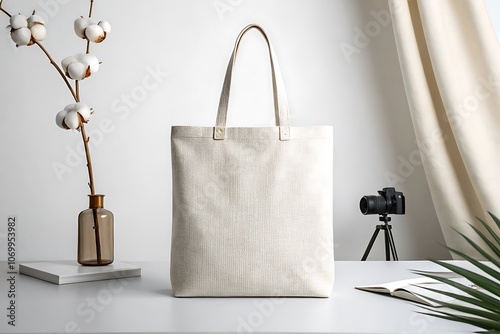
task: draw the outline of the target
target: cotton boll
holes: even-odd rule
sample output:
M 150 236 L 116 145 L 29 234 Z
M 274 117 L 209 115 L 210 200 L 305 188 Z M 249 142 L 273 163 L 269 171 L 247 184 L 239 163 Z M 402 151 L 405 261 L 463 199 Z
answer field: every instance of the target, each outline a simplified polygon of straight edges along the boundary
M 87 78 L 87 67 L 81 63 L 79 62 L 72 62 L 67 68 L 67 73 L 70 78 L 74 80 L 83 80 L 86 76 Z
M 85 30 L 85 35 L 89 41 L 96 43 L 98 43 L 102 42 L 105 38 L 105 34 L 103 30 L 99 25 L 95 24 L 88 26 Z
M 68 113 L 68 111 L 66 110 L 62 110 L 56 114 L 56 123 L 60 128 L 65 129 L 69 129 L 65 123 L 64 120 Z
M 63 69 L 67 74 L 68 68 L 68 67 L 70 64 L 78 61 L 76 57 L 74 56 L 69 56 L 65 58 L 61 61 L 62 70 Z
M 63 69 L 68 77 L 75 80 L 83 80 L 84 78 L 88 77 L 93 73 L 97 72 L 99 68 L 99 62 L 97 58 L 93 55 L 89 54 L 76 54 L 76 55 L 64 58 L 61 64 Z
M 111 26 L 109 22 L 105 21 L 100 21 L 98 24 L 103 30 L 106 34 L 110 32 L 111 30 Z
M 86 38 L 85 35 L 85 29 L 87 28 L 88 24 L 88 22 L 86 18 L 80 17 L 74 21 L 74 30 L 77 36 L 84 39 Z
M 42 41 L 45 39 L 46 35 L 46 29 L 44 25 L 42 24 L 37 24 L 39 23 L 35 24 L 30 28 L 31 34 L 33 39 L 37 41 Z
M 90 67 L 90 70 L 92 74 L 98 71 L 99 67 L 99 62 L 96 56 L 95 56 L 91 54 L 83 54 L 78 60 L 87 67 Z
M 76 54 L 75 53 L 74 57 L 77 62 L 83 63 L 83 60 L 82 62 L 84 54 L 80 53 Z
M 79 114 L 77 112 L 73 111 L 72 111 L 68 113 L 64 119 L 64 122 L 67 127 L 74 130 L 79 128 L 80 124 Z
M 23 28 L 27 28 L 28 26 L 28 22 L 25 16 L 20 14 L 14 14 L 10 19 L 10 27 L 15 30 L 18 29 Z
M 68 112 L 73 111 L 76 109 L 76 104 L 70 104 L 68 105 L 63 109 Z
M 74 21 L 74 30 L 77 36 L 84 39 L 86 38 L 85 34 L 85 30 L 89 25 L 90 23 L 88 18 L 86 18 L 80 17 Z
M 80 53 L 78 54 L 76 54 L 72 57 L 74 57 L 75 61 L 83 64 L 83 55 L 85 54 Z
M 91 108 L 86 104 L 81 102 L 76 104 L 75 110 L 81 115 L 85 122 L 87 122 L 89 119 L 91 115 Z
M 34 14 L 29 17 L 28 16 L 27 22 L 27 26 L 28 28 L 32 28 L 35 24 L 44 24 L 44 21 L 42 17 L 38 15 Z
M 87 104 L 82 102 L 78 102 L 78 103 L 72 105 L 73 107 L 73 109 L 71 110 L 78 111 L 80 109 L 87 107 L 89 106 Z
M 28 45 L 31 41 L 31 30 L 26 27 L 21 27 L 21 28 L 14 30 L 11 31 L 11 36 L 12 40 L 16 43 L 17 46 L 24 46 Z

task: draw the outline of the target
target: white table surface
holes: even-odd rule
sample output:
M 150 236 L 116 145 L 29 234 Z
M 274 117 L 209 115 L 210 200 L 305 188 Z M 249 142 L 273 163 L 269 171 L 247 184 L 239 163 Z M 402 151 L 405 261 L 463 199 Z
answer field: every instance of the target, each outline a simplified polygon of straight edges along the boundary
M 332 295 L 329 299 L 296 298 L 174 298 L 170 287 L 168 263 L 148 262 L 129 262 L 142 267 L 142 277 L 73 284 L 60 286 L 23 275 L 17 276 L 16 317 L 16 327 L 7 325 L 8 285 L 6 278 L 0 281 L 0 333 L 154 333 L 191 332 L 216 332 L 220 333 L 249 332 L 313 332 L 346 333 L 470 333 L 478 329 L 471 326 L 427 316 L 416 313 L 419 309 L 416 305 L 401 299 L 355 290 L 353 286 L 379 283 L 415 277 L 408 269 L 440 270 L 438 266 L 426 261 L 407 261 L 395 262 L 373 261 L 364 262 L 354 261 L 335 262 L 336 279 Z M 6 268 L 6 264 L 2 262 L 2 268 Z

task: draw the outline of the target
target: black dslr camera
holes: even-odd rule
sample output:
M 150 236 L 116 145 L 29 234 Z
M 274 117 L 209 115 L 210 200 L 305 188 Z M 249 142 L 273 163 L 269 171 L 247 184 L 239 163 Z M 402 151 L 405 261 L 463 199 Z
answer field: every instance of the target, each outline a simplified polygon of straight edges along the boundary
M 362 197 L 360 201 L 360 210 L 363 215 L 372 214 L 386 215 L 389 214 L 405 214 L 405 198 L 402 192 L 398 192 L 392 187 L 388 187 L 378 192 L 380 196 L 374 195 L 370 195 Z

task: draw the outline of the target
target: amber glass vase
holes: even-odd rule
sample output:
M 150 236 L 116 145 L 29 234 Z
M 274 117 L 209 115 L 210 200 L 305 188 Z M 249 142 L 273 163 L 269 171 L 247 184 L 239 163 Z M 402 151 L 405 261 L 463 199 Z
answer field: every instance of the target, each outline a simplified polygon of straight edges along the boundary
M 111 211 L 104 209 L 104 195 L 89 195 L 89 208 L 81 212 L 78 217 L 78 263 L 82 265 L 91 266 L 102 266 L 110 264 L 114 261 L 114 217 Z

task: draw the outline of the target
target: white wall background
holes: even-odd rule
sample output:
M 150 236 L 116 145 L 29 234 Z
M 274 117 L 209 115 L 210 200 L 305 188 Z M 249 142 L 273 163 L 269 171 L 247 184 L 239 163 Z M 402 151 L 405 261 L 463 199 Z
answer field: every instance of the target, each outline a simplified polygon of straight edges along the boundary
M 390 22 L 378 21 L 372 13 L 387 14 L 387 0 L 288 0 L 181 0 L 159 1 L 102 0 L 95 2 L 94 18 L 110 20 L 113 29 L 105 43 L 91 47 L 102 63 L 100 71 L 82 83 L 82 99 L 96 110 L 87 128 L 91 138 L 97 192 L 106 194 L 105 206 L 115 213 L 115 255 L 118 260 L 167 260 L 169 256 L 171 219 L 171 180 L 169 138 L 171 125 L 213 125 L 225 68 L 235 39 L 241 28 L 254 21 L 266 29 L 274 45 L 282 70 L 291 108 L 292 126 L 331 124 L 335 128 L 334 215 L 336 259 L 355 260 L 360 258 L 378 221 L 378 216 L 362 216 L 358 208 L 359 199 L 386 186 L 394 186 L 406 195 L 407 214 L 393 217 L 394 234 L 400 259 L 448 258 L 448 253 L 437 243 L 443 243 L 418 152 L 407 104 Z M 87 207 L 87 177 L 84 159 L 79 154 L 82 139 L 77 132 L 64 131 L 56 127 L 54 120 L 56 113 L 73 101 L 62 81 L 37 47 L 15 48 L 6 29 L 0 34 L 0 232 L 5 233 L 8 214 L 18 216 L 18 251 L 20 260 L 76 259 L 77 214 Z M 270 126 L 273 119 L 270 73 L 264 44 L 257 32 L 251 32 L 243 42 L 231 96 L 229 123 L 235 126 Z M 86 1 L 56 0 L 5 1 L 4 6 L 8 11 L 29 14 L 34 8 L 45 17 L 49 35 L 44 43 L 56 60 L 84 51 L 84 42 L 75 36 L 72 28 L 74 19 L 88 12 Z M 500 32 L 500 5 L 492 0 L 486 0 L 496 31 Z M 369 259 L 383 259 L 382 237 Z M 361 45 L 357 30 L 372 29 L 372 36 Z M 357 44 L 356 52 L 347 58 L 340 47 Z M 1 234 L 0 259 L 5 259 L 5 234 Z M 66 166 L 63 174 L 54 172 L 54 165 Z M 7 17 L 1 14 L 0 26 L 8 25 Z M 217 12 L 216 5 L 226 10 Z

